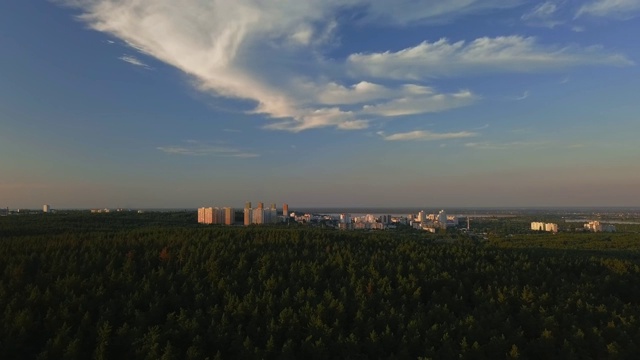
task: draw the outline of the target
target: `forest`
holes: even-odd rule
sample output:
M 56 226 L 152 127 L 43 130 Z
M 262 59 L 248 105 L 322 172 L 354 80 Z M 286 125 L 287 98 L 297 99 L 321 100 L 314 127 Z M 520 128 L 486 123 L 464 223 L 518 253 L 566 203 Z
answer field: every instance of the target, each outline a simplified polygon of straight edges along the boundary
M 640 234 L 515 234 L 478 242 L 462 235 L 401 232 L 352 232 L 297 226 L 230 227 L 198 225 L 195 212 L 98 214 L 72 213 L 0 217 L 0 353 L 3 359 L 371 359 L 635 359 L 640 349 Z M 454 241 L 440 241 L 443 235 Z

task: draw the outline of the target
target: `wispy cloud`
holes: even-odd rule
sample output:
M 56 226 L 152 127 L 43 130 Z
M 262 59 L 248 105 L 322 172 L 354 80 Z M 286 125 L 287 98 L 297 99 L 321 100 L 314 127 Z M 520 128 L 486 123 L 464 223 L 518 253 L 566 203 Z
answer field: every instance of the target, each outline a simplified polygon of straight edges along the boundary
M 364 7 L 367 11 L 364 19 L 369 21 L 403 25 L 419 22 L 431 22 L 440 23 L 447 22 L 454 18 L 471 13 L 488 10 L 514 7 L 522 4 L 522 0 L 453 0 L 428 2 L 407 0 L 387 1 L 381 1 L 369 0 L 359 1 L 337 1 L 337 3 L 351 4 Z
M 149 70 L 152 69 L 150 66 L 142 62 L 142 61 L 135 57 L 131 55 L 126 55 L 126 54 L 118 58 L 119 59 L 130 64 L 144 68 Z
M 110 35 L 142 53 L 172 66 L 189 75 L 198 90 L 224 97 L 249 100 L 255 104 L 246 112 L 263 115 L 271 120 L 264 128 L 294 132 L 326 127 L 348 130 L 366 129 L 377 116 L 399 116 L 441 111 L 471 104 L 479 98 L 470 89 L 451 94 L 441 93 L 425 84 L 440 76 L 460 76 L 490 72 L 533 71 L 588 64 L 625 65 L 632 63 L 624 55 L 611 54 L 600 48 L 556 47 L 539 45 L 535 39 L 515 36 L 477 39 L 469 43 L 443 40 L 433 43 L 425 42 L 415 47 L 395 52 L 353 54 L 345 60 L 331 60 L 326 54 L 330 44 L 338 43 L 341 22 L 356 18 L 361 25 L 407 26 L 447 21 L 476 12 L 510 8 L 521 5 L 522 0 L 453 0 L 427 3 L 413 0 L 381 1 L 367 0 L 265 0 L 211 1 L 189 0 L 58 0 L 81 10 L 81 19 L 94 29 Z M 126 55 L 119 58 L 133 65 L 150 68 L 134 56 Z
M 498 150 L 502 150 L 522 148 L 541 147 L 545 146 L 546 142 L 535 142 L 517 141 L 512 142 L 499 143 L 491 142 L 474 142 L 466 143 L 465 146 L 471 148 L 477 149 Z
M 208 143 L 192 140 L 187 140 L 186 144 L 157 147 L 156 149 L 168 154 L 191 156 L 206 156 L 223 157 L 250 158 L 259 157 L 260 155 L 256 153 L 242 149 L 228 146 L 222 143 Z
M 465 75 L 482 74 L 488 72 L 530 72 L 562 68 L 581 65 L 609 65 L 624 66 L 634 64 L 625 55 L 608 53 L 600 47 L 596 46 L 584 48 L 573 46 L 556 48 L 539 45 L 534 37 L 508 36 L 492 38 L 485 37 L 477 39 L 469 43 L 462 41 L 451 43 L 446 38 L 432 43 L 424 42 L 414 47 L 394 52 L 366 54 L 359 53 L 349 56 L 348 62 L 354 74 L 383 78 L 418 80 L 444 76 L 457 77 Z
M 363 107 L 363 113 L 387 116 L 396 116 L 418 114 L 438 112 L 469 105 L 479 98 L 466 89 L 452 94 L 442 94 L 433 92 L 430 88 L 423 88 L 423 92 L 409 96 L 398 98 L 385 103 L 381 103 L 376 105 L 367 105 Z
M 529 91 L 525 91 L 522 95 L 514 98 L 514 100 L 519 101 L 526 99 L 529 97 Z
M 640 15 L 640 1 L 636 0 L 595 0 L 584 5 L 579 8 L 576 14 L 576 18 L 586 15 L 601 17 L 610 17 L 626 19 L 632 18 Z
M 424 130 L 417 130 L 409 132 L 386 135 L 384 132 L 377 132 L 384 140 L 389 141 L 422 141 L 445 140 L 455 139 L 466 138 L 477 136 L 477 133 L 465 131 L 460 132 L 438 133 L 428 131 Z
M 547 1 L 543 3 L 536 6 L 528 12 L 522 15 L 521 19 L 530 25 L 535 26 L 541 26 L 545 27 L 552 28 L 563 23 L 563 22 L 556 19 L 555 16 L 558 10 L 558 6 L 555 2 Z

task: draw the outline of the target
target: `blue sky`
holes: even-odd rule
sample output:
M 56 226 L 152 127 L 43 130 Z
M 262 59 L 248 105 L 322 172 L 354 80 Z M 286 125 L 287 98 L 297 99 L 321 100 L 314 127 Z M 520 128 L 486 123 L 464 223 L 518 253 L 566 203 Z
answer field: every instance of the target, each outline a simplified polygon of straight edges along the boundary
M 294 206 L 638 206 L 640 197 L 640 96 L 640 50 L 636 38 L 640 31 L 640 0 L 536 1 L 517 0 L 383 1 L 347 0 L 274 1 L 60 0 L 52 1 L 5 1 L 0 3 L 0 207 L 35 208 L 49 202 L 53 208 L 241 206 L 245 201 L 286 202 Z

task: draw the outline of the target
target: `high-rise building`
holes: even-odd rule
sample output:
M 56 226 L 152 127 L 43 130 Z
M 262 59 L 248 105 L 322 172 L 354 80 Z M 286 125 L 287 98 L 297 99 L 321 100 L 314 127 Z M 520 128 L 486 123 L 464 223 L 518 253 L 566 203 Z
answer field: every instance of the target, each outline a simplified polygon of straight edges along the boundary
M 272 207 L 268 209 L 262 209 L 262 213 L 263 219 L 262 217 L 263 222 L 261 223 L 265 224 L 276 223 L 278 219 L 277 213 L 277 209 L 274 207 Z
M 264 216 L 265 212 L 263 208 L 262 207 L 257 207 L 259 208 L 253 209 L 251 223 L 254 224 L 264 224 Z M 261 202 L 259 205 L 260 206 Z
M 443 210 L 441 210 L 438 214 L 437 218 L 440 228 L 446 229 L 447 227 L 447 216 L 445 211 Z
M 252 205 L 250 201 L 249 201 L 245 203 L 245 209 L 247 208 L 251 208 L 251 204 Z
M 258 202 L 258 209 L 263 209 L 264 207 L 264 206 L 263 202 Z
M 418 213 L 418 222 L 423 223 L 427 220 L 426 219 L 425 213 L 423 210 Z
M 198 223 L 207 224 L 223 224 L 232 225 L 234 217 L 234 213 L 232 208 L 209 207 L 198 208 Z M 225 209 L 230 209 L 231 219 L 231 223 L 227 223 L 227 210 Z
M 289 213 L 288 204 L 286 203 L 283 204 L 282 213 L 285 218 L 288 217 L 289 217 Z
M 198 209 L 198 223 L 204 223 L 205 215 L 205 208 L 203 207 L 199 208 Z M 93 213 L 93 210 L 92 211 Z
M 214 209 L 211 207 L 207 207 L 209 208 L 205 208 L 204 215 L 204 223 L 207 224 L 211 224 L 213 223 L 214 215 Z
M 341 215 L 340 213 L 340 223 L 349 224 L 351 223 L 351 219 L 350 214 L 346 213 L 342 213 Z
M 46 204 L 44 205 L 43 206 L 43 213 L 48 213 L 50 210 L 50 205 Z
M 247 226 L 251 225 L 253 223 L 252 218 L 252 208 L 250 207 L 245 207 L 244 210 L 244 225 Z
M 224 224 L 226 225 L 230 225 L 234 224 L 235 220 L 235 212 L 233 208 L 229 207 L 225 207 L 224 209 L 223 207 L 224 215 Z

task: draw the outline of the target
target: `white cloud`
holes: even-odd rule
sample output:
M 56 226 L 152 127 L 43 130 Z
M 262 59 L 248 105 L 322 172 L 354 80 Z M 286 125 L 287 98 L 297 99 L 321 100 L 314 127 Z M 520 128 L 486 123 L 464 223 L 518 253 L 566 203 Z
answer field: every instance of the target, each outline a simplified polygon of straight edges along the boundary
M 367 128 L 369 125 L 368 121 L 356 118 L 354 113 L 350 111 L 343 111 L 336 107 L 331 108 L 321 108 L 313 110 L 305 109 L 283 120 L 274 122 L 264 127 L 265 129 L 276 130 L 283 130 L 293 132 L 298 132 L 311 129 L 333 126 L 342 130 L 358 130 Z
M 610 55 L 599 49 L 583 49 L 577 48 L 551 49 L 538 46 L 533 39 L 517 37 L 479 39 L 469 44 L 461 43 L 450 44 L 445 40 L 431 44 L 426 42 L 414 48 L 395 53 L 353 54 L 346 62 L 324 58 L 328 46 L 336 46 L 341 19 L 356 19 L 363 27 L 373 22 L 377 25 L 406 26 L 415 23 L 450 21 L 454 18 L 480 11 L 508 8 L 522 4 L 523 0 L 402 0 L 392 1 L 356 0 L 238 0 L 232 1 L 164 0 L 58 0 L 82 11 L 80 18 L 93 29 L 110 35 L 146 55 L 170 65 L 186 73 L 199 90 L 217 96 L 248 100 L 255 103 L 247 112 L 264 115 L 272 120 L 264 128 L 296 132 L 315 128 L 330 127 L 347 130 L 365 129 L 375 115 L 392 116 L 440 111 L 471 104 L 477 96 L 465 91 L 452 94 L 441 94 L 420 84 L 434 76 L 474 73 L 480 71 L 524 71 L 585 63 L 596 64 L 625 64 L 630 62 L 621 55 Z M 138 66 L 147 66 L 137 58 L 127 55 L 119 59 Z M 387 83 L 391 79 L 410 79 L 410 83 Z M 385 80 L 374 82 L 367 80 L 370 75 Z M 430 89 L 430 93 L 412 93 L 422 88 Z
M 259 154 L 244 150 L 228 146 L 222 143 L 206 143 L 194 140 L 189 140 L 183 145 L 174 145 L 158 147 L 156 149 L 169 154 L 191 156 L 207 156 L 224 157 L 247 158 L 259 157 Z
M 393 89 L 374 83 L 363 81 L 348 87 L 343 86 L 334 82 L 329 83 L 322 87 L 311 89 L 311 93 L 317 94 L 317 101 L 322 104 L 329 104 L 333 105 L 342 104 L 357 104 L 391 97 L 398 93 L 398 89 Z M 318 86 L 314 84 L 308 84 L 309 87 Z
M 573 46 L 561 48 L 553 48 L 542 46 L 533 37 L 508 36 L 492 38 L 484 37 L 468 43 L 462 41 L 451 43 L 446 38 L 430 43 L 425 41 L 414 47 L 392 52 L 365 54 L 360 53 L 349 56 L 348 61 L 352 73 L 356 75 L 409 80 L 415 81 L 444 76 L 459 76 L 490 72 L 527 72 L 554 69 L 580 65 L 629 65 L 634 64 L 623 55 L 605 53 L 602 48 L 596 46 L 584 48 Z
M 640 0 L 596 0 L 581 6 L 577 12 L 576 17 L 586 15 L 602 17 L 610 17 L 628 19 L 637 16 L 640 12 Z
M 141 67 L 147 69 L 151 69 L 151 67 L 132 55 L 126 55 L 126 54 L 118 58 L 119 59 L 130 64 Z
M 417 130 L 409 132 L 392 134 L 391 135 L 387 135 L 382 132 L 379 132 L 378 135 L 382 136 L 384 140 L 389 141 L 422 141 L 445 140 L 464 138 L 467 138 L 477 136 L 477 133 L 465 131 L 460 132 L 440 133 L 436 133 L 428 131 L 422 130 Z

